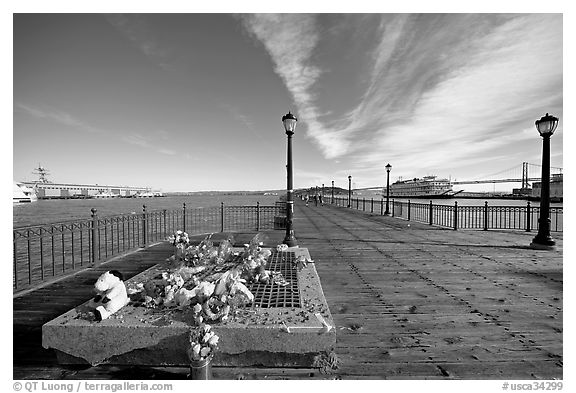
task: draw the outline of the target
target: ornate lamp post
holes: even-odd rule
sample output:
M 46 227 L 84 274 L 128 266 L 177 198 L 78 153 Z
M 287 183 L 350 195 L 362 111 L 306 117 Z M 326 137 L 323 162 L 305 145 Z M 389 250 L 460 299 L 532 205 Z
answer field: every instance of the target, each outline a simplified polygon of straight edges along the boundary
M 296 128 L 297 118 L 293 115 L 289 112 L 289 113 L 283 116 L 282 120 L 287 137 L 287 186 L 286 209 L 286 234 L 283 243 L 289 246 L 296 246 L 297 242 L 294 234 L 293 225 L 293 214 L 294 210 L 293 191 L 293 179 L 292 156 L 292 136 Z
M 535 122 L 536 128 L 543 139 L 542 162 L 541 184 L 540 207 L 539 228 L 538 233 L 534 238 L 530 246 L 537 249 L 554 249 L 555 242 L 550 235 L 550 220 L 549 216 L 550 200 L 550 138 L 553 134 L 558 124 L 559 119 L 546 113 L 546 115 Z
M 387 178 L 386 197 L 386 209 L 384 214 L 386 215 L 390 215 L 389 206 L 389 177 L 392 166 L 388 163 L 385 167 L 387 172 Z
M 348 178 L 349 182 L 348 199 L 348 206 L 346 207 L 350 208 L 351 206 L 351 182 L 352 176 L 349 175 Z
M 294 200 L 293 202 L 293 179 L 292 156 L 292 136 L 296 128 L 297 118 L 289 112 L 289 113 L 283 116 L 282 120 L 287 137 L 287 186 L 286 209 L 286 234 L 283 243 L 291 247 L 298 244 L 294 235 L 293 224 Z

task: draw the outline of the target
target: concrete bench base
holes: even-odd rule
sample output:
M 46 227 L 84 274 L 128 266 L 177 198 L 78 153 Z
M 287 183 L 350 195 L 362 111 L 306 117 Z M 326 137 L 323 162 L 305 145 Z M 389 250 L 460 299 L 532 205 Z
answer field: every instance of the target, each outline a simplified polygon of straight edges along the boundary
M 186 352 L 189 345 L 188 334 L 193 319 L 192 310 L 156 310 L 140 307 L 126 306 L 110 318 L 100 322 L 91 321 L 84 317 L 88 302 L 78 307 L 45 324 L 42 328 L 42 343 L 44 348 L 52 348 L 58 352 L 60 362 L 64 364 L 102 364 L 168 366 L 185 366 L 189 364 Z M 323 293 L 314 264 L 312 263 L 303 268 L 297 275 L 300 307 L 243 308 L 230 315 L 229 321 L 211 324 L 214 330 L 220 337 L 218 350 L 213 365 L 218 366 L 311 367 L 316 356 L 328 353 L 337 341 L 334 324 Z M 132 278 L 126 284 L 141 282 L 158 276 L 168 265 L 160 264 Z M 309 258 L 308 249 L 292 248 L 295 257 L 302 255 Z

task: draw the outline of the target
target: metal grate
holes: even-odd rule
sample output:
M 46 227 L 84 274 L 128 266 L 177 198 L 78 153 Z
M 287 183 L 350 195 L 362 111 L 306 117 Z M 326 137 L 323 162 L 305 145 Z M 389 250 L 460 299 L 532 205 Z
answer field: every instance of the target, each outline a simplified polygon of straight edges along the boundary
M 288 308 L 301 307 L 299 292 L 297 273 L 296 269 L 294 265 L 295 257 L 293 252 L 281 252 L 273 251 L 266 266 L 266 270 L 269 270 L 274 273 L 280 273 L 283 278 L 287 283 L 287 285 L 280 285 L 277 278 L 276 281 L 272 273 L 268 284 L 260 283 L 253 283 L 248 287 L 254 296 L 254 300 L 251 307 L 269 308 L 276 307 Z

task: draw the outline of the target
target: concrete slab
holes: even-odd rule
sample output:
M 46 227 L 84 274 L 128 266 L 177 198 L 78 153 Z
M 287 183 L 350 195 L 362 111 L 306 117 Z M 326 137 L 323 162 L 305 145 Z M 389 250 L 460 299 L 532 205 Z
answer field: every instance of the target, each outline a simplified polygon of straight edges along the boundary
M 227 321 L 210 324 L 220 337 L 219 346 L 213 364 L 217 366 L 266 366 L 270 367 L 311 366 L 319 356 L 329 353 L 335 344 L 336 336 L 334 325 L 314 264 L 310 263 L 300 271 L 295 269 L 293 278 L 285 277 L 289 284 L 285 287 L 270 283 L 267 288 L 251 288 L 255 296 L 254 305 L 267 305 L 238 308 Z M 88 363 L 92 365 L 102 364 L 168 366 L 185 366 L 189 364 L 186 352 L 188 345 L 188 334 L 193 318 L 191 310 L 183 311 L 175 309 L 158 310 L 128 305 L 108 319 L 101 322 L 93 321 L 86 317 L 88 302 L 43 325 L 42 330 L 42 344 L 44 348 L 52 348 L 58 352 L 60 362 L 66 364 Z M 280 265 L 286 265 L 299 256 L 310 257 L 307 249 L 295 247 L 280 253 L 274 251 L 268 261 Z M 169 267 L 164 263 L 155 266 L 127 281 L 128 286 L 156 277 Z

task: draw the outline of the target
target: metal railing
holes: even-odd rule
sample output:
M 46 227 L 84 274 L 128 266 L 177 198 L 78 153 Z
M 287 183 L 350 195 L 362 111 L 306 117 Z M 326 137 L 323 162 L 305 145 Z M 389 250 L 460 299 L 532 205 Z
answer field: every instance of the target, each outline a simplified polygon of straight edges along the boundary
M 480 206 L 459 206 L 457 202 L 452 205 L 445 205 L 429 203 L 419 203 L 389 200 L 389 211 L 392 216 L 405 219 L 453 229 L 479 229 L 483 230 L 500 229 L 523 230 L 529 232 L 538 229 L 538 220 L 540 212 L 540 207 L 534 206 L 528 201 L 525 206 L 489 206 L 488 201 Z M 331 201 L 335 206 L 348 207 L 383 215 L 386 203 L 384 199 L 377 199 L 353 198 L 349 201 L 347 197 L 334 197 Z M 550 230 L 554 232 L 563 232 L 563 207 L 550 207 Z
M 262 206 L 258 203 L 254 206 L 226 206 L 222 202 L 220 207 L 204 208 L 187 208 L 185 203 L 181 209 L 147 211 L 145 204 L 141 213 L 137 213 L 100 217 L 94 208 L 90 219 L 14 228 L 13 233 L 13 291 L 17 292 L 37 285 L 49 280 L 89 266 L 94 266 L 114 256 L 164 240 L 177 230 L 182 230 L 191 235 L 206 233 L 236 231 L 255 231 L 278 229 L 278 217 L 282 215 L 282 206 L 278 204 L 274 206 Z

